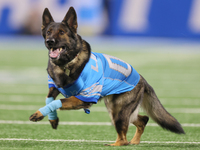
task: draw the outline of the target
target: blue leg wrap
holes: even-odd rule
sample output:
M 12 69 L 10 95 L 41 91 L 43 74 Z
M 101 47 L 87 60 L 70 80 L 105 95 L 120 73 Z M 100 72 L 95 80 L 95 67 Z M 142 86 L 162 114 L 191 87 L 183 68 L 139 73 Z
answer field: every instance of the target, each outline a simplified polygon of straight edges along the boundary
M 48 114 L 48 119 L 51 120 L 56 120 L 57 118 L 57 111 L 56 110 Z M 53 101 L 55 99 L 52 97 L 48 97 L 50 98 L 46 98 L 46 105 L 47 105 Z
M 85 113 L 90 114 L 90 110 L 88 109 L 84 109 Z
M 46 116 L 50 113 L 57 110 L 57 109 L 62 107 L 62 105 L 61 100 L 55 100 L 51 102 L 44 107 L 40 108 L 39 111 L 43 114 L 41 115 Z M 54 120 L 56 119 L 52 119 L 50 120 Z

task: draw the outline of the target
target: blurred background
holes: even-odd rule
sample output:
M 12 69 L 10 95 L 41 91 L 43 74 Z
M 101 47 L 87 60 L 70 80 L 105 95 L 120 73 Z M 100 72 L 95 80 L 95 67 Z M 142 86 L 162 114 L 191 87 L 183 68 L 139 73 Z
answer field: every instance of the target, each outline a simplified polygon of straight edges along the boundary
M 96 35 L 125 36 L 137 36 L 160 37 L 171 37 L 194 38 L 200 38 L 200 0 L 161 0 L 163 1 L 155 0 L 85 0 L 83 1 L 77 0 L 9 0 L 0 0 L 0 35 L 12 35 L 16 34 L 21 35 L 40 35 L 41 20 L 41 16 L 45 7 L 48 7 L 53 16 L 55 21 L 61 21 L 70 6 L 72 6 L 76 9 L 78 17 L 79 31 L 80 35 Z
M 0 0 L 0 39 L 1 49 L 44 49 L 43 42 L 40 31 L 41 27 L 42 15 L 44 8 L 48 7 L 54 19 L 54 20 L 58 22 L 62 20 L 71 5 L 74 7 L 78 16 L 78 33 L 81 35 L 93 45 L 93 51 L 104 50 L 110 49 L 111 50 L 120 50 L 125 46 L 127 50 L 137 50 L 141 48 L 148 51 L 153 49 L 161 51 L 159 46 L 177 45 L 176 46 L 184 45 L 183 50 L 194 51 L 199 51 L 200 27 L 200 0 L 161 0 L 163 1 L 155 0 L 86 0 L 82 1 L 78 0 L 6 0 Z M 168 51 L 174 51 L 174 49 L 167 48 Z M 191 46 L 194 48 L 186 49 Z M 175 50 L 180 50 L 177 47 Z

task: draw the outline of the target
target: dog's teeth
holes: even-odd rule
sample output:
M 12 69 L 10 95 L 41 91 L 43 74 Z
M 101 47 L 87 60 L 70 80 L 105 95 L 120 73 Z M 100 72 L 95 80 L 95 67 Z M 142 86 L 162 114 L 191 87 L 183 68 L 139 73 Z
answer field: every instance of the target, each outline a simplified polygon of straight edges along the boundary
M 62 51 L 62 48 L 60 48 L 60 51 Z

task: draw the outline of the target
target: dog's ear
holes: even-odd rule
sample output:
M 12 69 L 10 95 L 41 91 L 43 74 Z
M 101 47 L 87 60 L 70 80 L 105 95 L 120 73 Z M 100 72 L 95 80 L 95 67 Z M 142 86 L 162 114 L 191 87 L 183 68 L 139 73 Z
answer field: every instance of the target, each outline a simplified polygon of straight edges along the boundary
M 70 7 L 67 13 L 62 22 L 66 24 L 68 24 L 68 25 L 72 30 L 74 33 L 77 33 L 77 28 L 78 26 L 77 21 L 77 17 L 75 9 L 72 7 Z
M 54 22 L 54 21 L 48 9 L 49 8 L 45 8 L 44 13 L 43 11 L 42 22 L 42 27 L 41 28 L 42 30 L 46 28 L 49 23 Z

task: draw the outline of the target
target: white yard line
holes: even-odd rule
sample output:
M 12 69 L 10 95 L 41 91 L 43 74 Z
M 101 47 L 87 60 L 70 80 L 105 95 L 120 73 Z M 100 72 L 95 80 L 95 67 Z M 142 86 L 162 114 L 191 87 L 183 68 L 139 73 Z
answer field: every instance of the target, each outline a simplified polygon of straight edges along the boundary
M 112 125 L 111 122 L 68 122 L 62 121 L 58 123 L 60 124 L 58 125 L 89 125 L 93 126 L 91 125 L 102 126 L 110 126 Z M 0 120 L 0 124 L 28 124 L 41 125 L 45 125 L 50 123 L 47 121 L 36 122 L 26 121 L 22 121 L 6 120 Z M 200 127 L 200 124 L 190 123 L 182 123 L 184 124 L 180 124 L 184 127 Z M 148 123 L 147 126 L 159 126 L 155 123 Z
M 110 142 L 108 143 L 113 143 L 116 141 L 111 141 L 95 140 L 78 140 L 72 139 L 74 140 L 57 139 L 26 139 L 18 138 L 20 139 L 16 138 L 0 138 L 0 141 L 40 141 L 45 142 L 43 141 L 48 142 L 85 142 L 100 143 L 105 143 Z M 141 143 L 145 143 L 150 144 L 156 143 L 160 144 L 158 143 L 165 144 L 200 144 L 200 142 L 182 142 L 168 141 L 162 142 L 164 141 L 141 141 Z
M 0 110 L 35 110 L 35 111 L 39 109 L 40 107 L 41 106 L 31 105 L 7 105 L 4 104 L 0 105 Z M 200 113 L 200 108 L 166 108 L 167 111 L 171 113 L 183 113 L 196 114 Z M 106 107 L 91 107 L 91 112 L 107 112 L 107 111 Z M 83 111 L 82 109 L 79 111 Z M 140 111 L 142 111 L 141 109 Z

